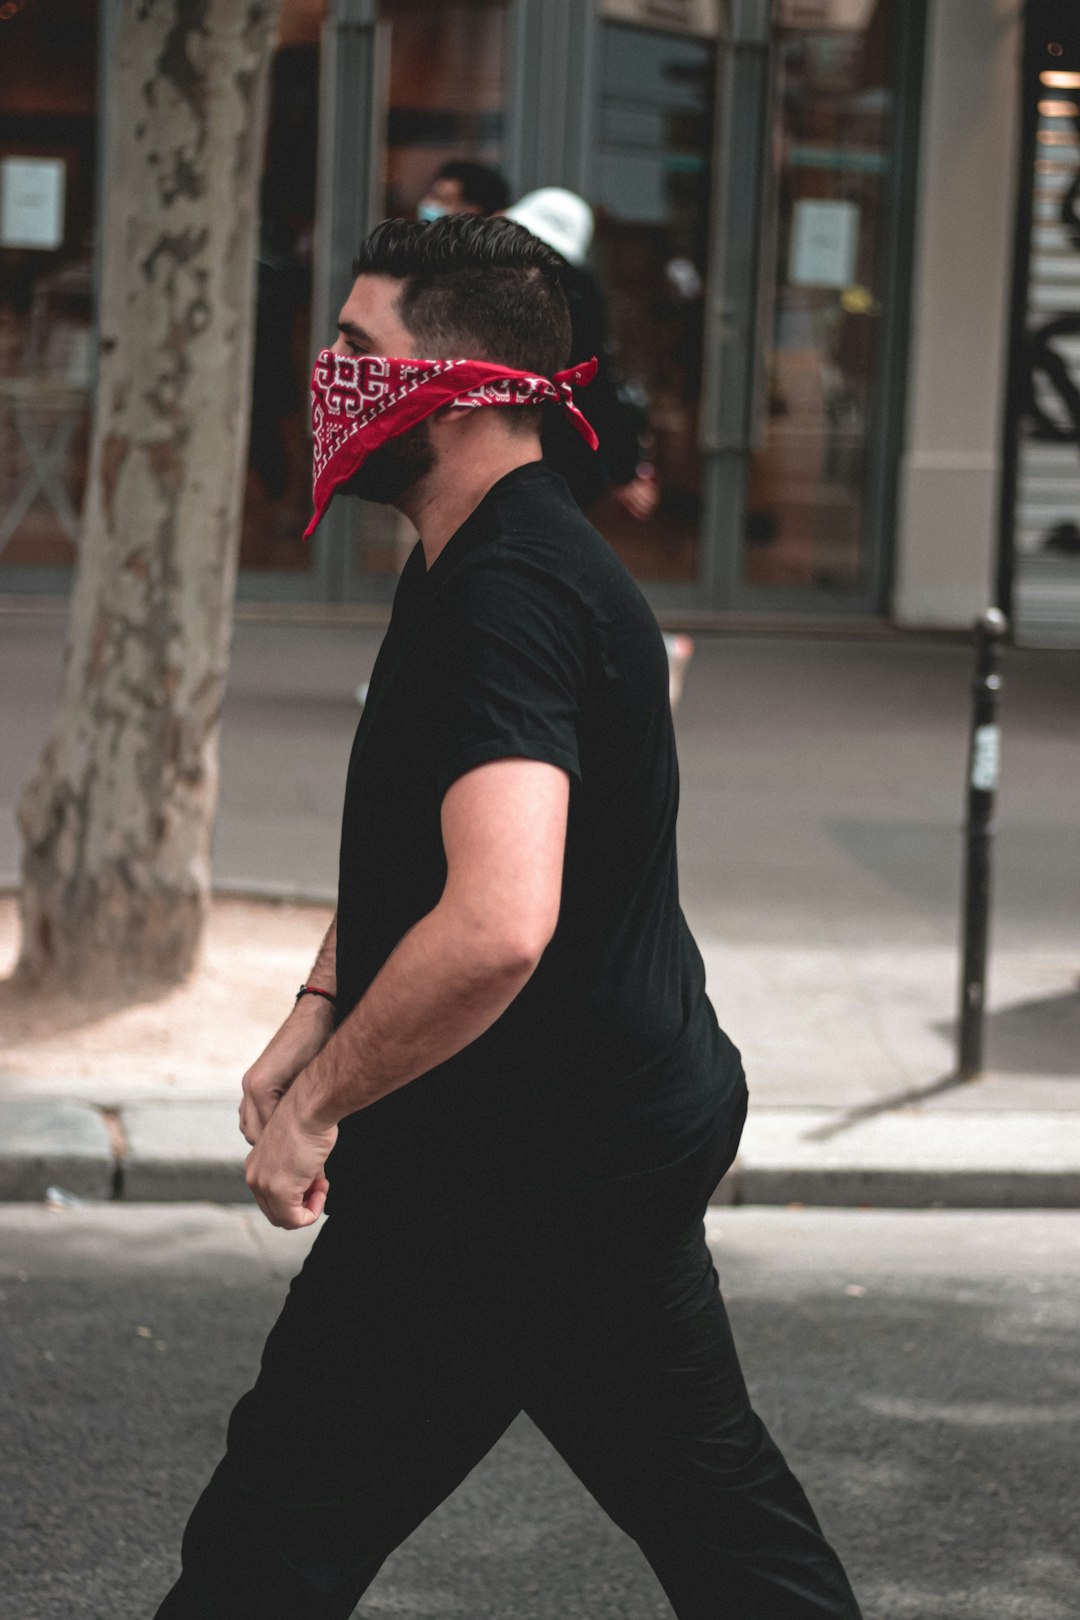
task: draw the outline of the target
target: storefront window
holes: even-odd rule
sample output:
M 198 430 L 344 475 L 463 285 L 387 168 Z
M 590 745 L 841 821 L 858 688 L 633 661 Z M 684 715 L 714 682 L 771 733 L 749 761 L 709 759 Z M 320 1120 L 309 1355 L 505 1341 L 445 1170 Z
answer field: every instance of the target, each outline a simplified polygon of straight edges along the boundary
M 711 156 L 715 44 L 711 41 L 613 23 L 604 25 L 597 185 L 595 263 L 607 295 L 611 344 L 630 401 L 641 407 L 645 447 L 655 464 L 661 497 L 655 514 L 644 522 L 623 511 L 611 496 L 591 514 L 636 577 L 645 581 L 692 581 L 698 573 L 703 482 L 698 423 L 711 187 Z
M 0 422 L 0 590 L 4 569 L 67 570 L 75 560 L 79 517 L 86 480 L 95 335 L 93 302 L 96 189 L 98 5 L 90 0 L 30 0 L 8 20 L 0 20 Z M 310 568 L 312 552 L 300 539 L 310 511 L 310 446 L 307 428 L 312 243 L 317 135 L 318 39 L 326 0 L 286 0 L 275 64 L 262 188 L 251 434 L 240 562 L 246 569 L 300 571 Z
M 85 0 L 53 0 L 48 7 L 32 4 L 0 11 L 0 588 L 7 569 L 67 569 L 73 562 L 86 475 L 90 392 L 93 367 L 93 273 L 96 141 L 97 6 Z
M 776 76 L 772 133 L 773 203 L 766 223 L 760 340 L 765 348 L 754 449 L 750 461 L 741 577 L 746 584 L 856 592 L 863 583 L 867 537 L 865 471 L 879 360 L 892 111 L 889 52 L 891 0 L 782 0 L 775 49 Z

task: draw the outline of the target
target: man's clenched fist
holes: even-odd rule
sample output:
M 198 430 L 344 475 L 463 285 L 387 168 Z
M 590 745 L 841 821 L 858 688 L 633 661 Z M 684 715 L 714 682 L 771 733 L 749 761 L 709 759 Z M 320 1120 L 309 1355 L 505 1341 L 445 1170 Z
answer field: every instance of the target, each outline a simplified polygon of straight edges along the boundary
M 296 1229 L 313 1223 L 322 1215 L 329 1184 L 324 1172 L 325 1163 L 337 1139 L 337 1126 L 321 1127 L 302 1121 L 295 1099 L 295 1093 L 290 1091 L 283 1098 L 267 1122 L 246 1161 L 245 1179 L 270 1224 L 287 1229 Z

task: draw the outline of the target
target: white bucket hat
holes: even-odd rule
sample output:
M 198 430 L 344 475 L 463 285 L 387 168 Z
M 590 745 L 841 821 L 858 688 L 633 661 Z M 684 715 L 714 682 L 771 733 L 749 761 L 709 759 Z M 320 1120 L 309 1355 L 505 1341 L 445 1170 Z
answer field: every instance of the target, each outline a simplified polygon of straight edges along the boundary
M 594 214 L 587 202 L 575 193 L 559 187 L 546 187 L 528 193 L 506 211 L 506 217 L 521 225 L 575 266 L 584 264 L 594 232 Z

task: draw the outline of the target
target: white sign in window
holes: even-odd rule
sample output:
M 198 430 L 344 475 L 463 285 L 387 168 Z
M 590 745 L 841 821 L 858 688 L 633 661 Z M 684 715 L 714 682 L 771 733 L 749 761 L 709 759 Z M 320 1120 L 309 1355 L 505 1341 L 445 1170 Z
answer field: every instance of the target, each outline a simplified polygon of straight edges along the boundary
M 606 19 L 716 38 L 720 30 L 720 13 L 719 0 L 601 0 L 601 13 Z
M 0 160 L 0 247 L 54 250 L 62 245 L 64 234 L 65 164 L 60 159 L 32 157 L 8 157 Z
M 811 287 L 845 288 L 852 285 L 855 278 L 859 224 L 858 206 L 854 202 L 801 199 L 794 204 L 791 247 L 788 279 L 790 284 Z
M 868 27 L 874 10 L 875 0 L 779 0 L 778 25 L 785 28 L 827 29 L 842 32 L 860 32 Z

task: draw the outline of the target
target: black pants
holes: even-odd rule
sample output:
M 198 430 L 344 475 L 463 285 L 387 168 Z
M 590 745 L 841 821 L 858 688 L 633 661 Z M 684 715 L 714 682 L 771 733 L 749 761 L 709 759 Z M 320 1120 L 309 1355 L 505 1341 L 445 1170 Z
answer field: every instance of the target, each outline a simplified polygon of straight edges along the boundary
M 231 1414 L 226 1454 L 191 1516 L 183 1542 L 183 1574 L 158 1611 L 158 1620 L 345 1620 L 389 1554 L 454 1490 L 523 1408 L 619 1527 L 638 1542 L 681 1620 L 859 1620 L 858 1603 L 797 1482 L 749 1402 L 701 1219 L 711 1190 L 734 1155 L 746 1103 L 742 1098 L 708 1145 L 667 1170 L 515 1206 L 472 1184 L 414 1200 L 407 1218 L 399 1204 L 374 1199 L 363 1220 L 336 1212 L 328 1218 L 267 1341 L 258 1382 Z

